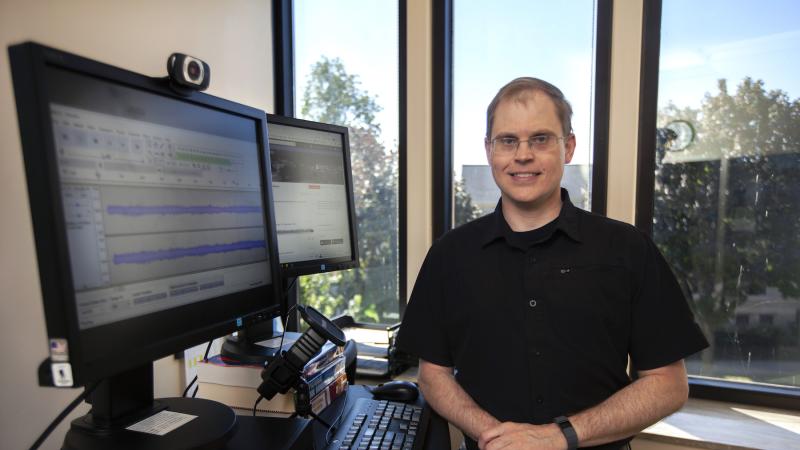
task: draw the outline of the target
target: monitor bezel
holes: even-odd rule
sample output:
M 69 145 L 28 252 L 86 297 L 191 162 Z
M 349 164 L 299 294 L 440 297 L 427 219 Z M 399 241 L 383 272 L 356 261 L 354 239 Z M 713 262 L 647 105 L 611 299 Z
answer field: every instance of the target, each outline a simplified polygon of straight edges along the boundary
M 67 344 L 66 357 L 71 366 L 73 385 L 79 386 L 120 373 L 235 331 L 254 321 L 286 314 L 286 304 L 281 295 L 270 171 L 264 169 L 269 163 L 268 132 L 265 113 L 257 109 L 199 92 L 181 96 L 171 89 L 167 79 L 150 77 L 35 43 L 27 42 L 9 47 L 9 52 L 24 161 L 46 327 L 49 340 L 64 339 Z M 55 151 L 49 101 L 47 67 L 53 67 L 187 103 L 252 120 L 255 128 L 261 185 L 270 282 L 258 287 L 85 330 L 79 329 Z M 86 344 L 85 339 L 96 340 L 105 337 L 100 346 Z
M 342 137 L 343 149 L 342 147 L 347 197 L 348 217 L 348 225 L 350 236 L 351 257 L 327 258 L 293 262 L 289 263 L 280 261 L 280 273 L 284 278 L 358 268 L 360 264 L 359 253 L 358 232 L 355 209 L 354 190 L 352 176 L 352 166 L 350 156 L 349 131 L 348 127 L 271 114 L 267 114 L 267 123 L 273 123 L 290 127 L 301 128 L 338 134 Z

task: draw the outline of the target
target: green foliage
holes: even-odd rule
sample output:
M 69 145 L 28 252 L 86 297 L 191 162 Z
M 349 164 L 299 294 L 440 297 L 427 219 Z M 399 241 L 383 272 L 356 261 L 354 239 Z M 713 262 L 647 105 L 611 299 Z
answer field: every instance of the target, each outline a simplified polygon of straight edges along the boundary
M 695 142 L 683 152 L 668 153 L 663 141 L 657 147 L 654 235 L 659 246 L 680 280 L 708 337 L 713 338 L 714 330 L 733 329 L 734 310 L 754 295 L 764 294 L 768 287 L 777 288 L 784 298 L 800 298 L 798 278 L 800 271 L 800 188 L 795 180 L 800 160 L 800 101 L 791 99 L 781 90 L 765 91 L 763 81 L 745 78 L 733 95 L 729 93 L 726 80 L 719 80 L 717 93 L 706 95 L 699 109 L 680 109 L 670 104 L 659 113 L 659 123 L 663 126 L 675 119 L 690 121 L 698 132 Z
M 380 132 L 380 127 L 375 121 L 375 114 L 382 109 L 369 94 L 360 89 L 358 77 L 347 73 L 343 64 L 338 58 L 330 59 L 323 56 L 321 60 L 312 66 L 309 82 L 305 88 L 301 112 L 302 116 L 316 121 L 347 126 L 369 130 L 377 136 Z
M 397 266 L 398 262 L 398 158 L 396 149 L 386 149 L 380 141 L 380 125 L 375 122 L 375 116 L 382 109 L 368 93 L 360 89 L 358 76 L 348 74 L 341 60 L 324 58 L 314 64 L 303 98 L 301 110 L 303 117 L 311 120 L 347 126 L 350 132 L 351 158 L 361 268 L 341 272 L 302 277 L 299 281 L 303 300 L 329 316 L 345 313 L 351 315 L 359 321 L 388 323 L 398 320 L 399 295 Z
M 470 194 L 465 190 L 464 181 L 459 179 L 454 179 L 453 185 L 454 195 L 454 225 L 459 226 L 482 216 L 482 211 L 478 206 L 473 204 Z

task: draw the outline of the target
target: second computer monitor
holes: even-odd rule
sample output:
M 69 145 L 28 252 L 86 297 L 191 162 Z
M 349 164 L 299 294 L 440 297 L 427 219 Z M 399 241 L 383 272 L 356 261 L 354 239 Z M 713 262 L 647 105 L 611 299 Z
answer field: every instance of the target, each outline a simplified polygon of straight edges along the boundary
M 294 276 L 346 269 L 358 266 L 358 247 L 350 159 L 348 129 L 344 127 L 273 115 L 267 115 L 268 122 L 272 180 L 276 227 L 278 237 L 279 259 L 282 276 Z

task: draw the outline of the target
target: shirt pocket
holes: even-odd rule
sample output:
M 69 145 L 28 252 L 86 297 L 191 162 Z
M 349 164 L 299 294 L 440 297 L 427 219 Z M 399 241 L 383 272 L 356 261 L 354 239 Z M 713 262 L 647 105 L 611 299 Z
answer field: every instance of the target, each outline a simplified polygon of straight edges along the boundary
M 632 290 L 630 272 L 621 266 L 600 264 L 552 267 L 545 271 L 542 282 L 547 300 L 546 304 L 553 319 L 553 326 L 563 338 L 583 347 L 591 349 L 603 344 L 610 344 L 621 351 L 627 351 L 627 344 L 630 331 L 630 321 Z

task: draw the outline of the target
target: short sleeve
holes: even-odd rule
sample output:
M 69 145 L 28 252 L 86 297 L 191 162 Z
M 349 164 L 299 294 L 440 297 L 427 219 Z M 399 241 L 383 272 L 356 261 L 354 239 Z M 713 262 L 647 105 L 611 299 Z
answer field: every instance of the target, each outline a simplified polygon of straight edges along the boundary
M 450 367 L 454 365 L 452 355 L 448 343 L 443 311 L 445 301 L 443 283 L 444 278 L 441 247 L 434 244 L 427 254 L 417 278 L 398 333 L 397 341 L 397 348 L 402 351 L 416 356 L 429 362 L 443 366 Z
M 639 273 L 637 287 L 632 306 L 632 326 L 630 346 L 631 359 L 636 370 L 647 370 L 662 367 L 689 356 L 707 347 L 708 343 L 696 322 L 677 280 L 665 259 L 651 239 L 642 233 L 643 251 L 639 252 L 641 260 L 639 266 L 643 272 Z

